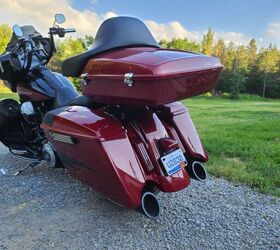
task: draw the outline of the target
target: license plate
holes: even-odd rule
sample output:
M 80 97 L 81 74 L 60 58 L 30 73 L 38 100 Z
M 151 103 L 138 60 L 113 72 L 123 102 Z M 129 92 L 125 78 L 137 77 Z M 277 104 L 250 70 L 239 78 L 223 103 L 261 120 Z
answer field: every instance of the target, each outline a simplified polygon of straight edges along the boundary
M 187 161 L 181 149 L 177 149 L 179 150 L 174 151 L 160 158 L 166 171 L 169 176 L 175 173 L 181 169 L 183 167 L 187 165 Z

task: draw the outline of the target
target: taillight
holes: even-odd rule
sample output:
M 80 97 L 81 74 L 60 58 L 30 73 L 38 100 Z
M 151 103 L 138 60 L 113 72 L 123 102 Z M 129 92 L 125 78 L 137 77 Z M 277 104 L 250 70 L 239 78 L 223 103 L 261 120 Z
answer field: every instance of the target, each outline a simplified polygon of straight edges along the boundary
M 175 150 L 179 148 L 177 141 L 171 138 L 160 138 L 162 139 L 158 140 L 158 144 L 159 150 L 162 155 L 166 154 Z

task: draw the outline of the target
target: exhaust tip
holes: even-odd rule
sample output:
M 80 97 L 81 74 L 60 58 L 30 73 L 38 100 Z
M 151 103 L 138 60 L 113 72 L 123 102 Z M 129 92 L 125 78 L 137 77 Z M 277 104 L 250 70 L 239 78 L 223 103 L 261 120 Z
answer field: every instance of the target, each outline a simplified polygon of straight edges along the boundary
M 206 181 L 207 177 L 207 173 L 204 167 L 200 162 L 196 161 L 194 161 L 191 166 L 192 167 L 187 169 L 189 170 L 188 172 L 190 177 L 192 178 L 203 182 Z
M 145 192 L 142 197 L 141 201 L 141 205 L 142 211 L 147 217 L 154 220 L 158 218 L 160 214 L 160 205 L 157 198 L 156 197 L 153 193 L 149 192 Z

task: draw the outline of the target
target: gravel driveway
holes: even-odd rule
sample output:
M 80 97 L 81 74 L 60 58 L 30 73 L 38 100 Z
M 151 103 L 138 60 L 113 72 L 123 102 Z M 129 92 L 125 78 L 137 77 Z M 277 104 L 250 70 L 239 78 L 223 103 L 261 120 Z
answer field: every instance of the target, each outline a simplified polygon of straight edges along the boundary
M 87 186 L 73 179 L 62 169 L 49 169 L 43 166 L 30 169 L 18 177 L 11 175 L 27 163 L 11 155 L 1 144 L 0 146 L 0 249 L 144 249 L 280 249 L 280 200 L 272 197 L 259 194 L 246 187 L 234 185 L 224 180 L 210 177 L 206 183 L 193 181 L 190 187 L 180 192 L 172 194 L 159 193 L 159 199 L 162 205 L 162 213 L 158 221 L 153 221 L 132 210 L 117 206 Z

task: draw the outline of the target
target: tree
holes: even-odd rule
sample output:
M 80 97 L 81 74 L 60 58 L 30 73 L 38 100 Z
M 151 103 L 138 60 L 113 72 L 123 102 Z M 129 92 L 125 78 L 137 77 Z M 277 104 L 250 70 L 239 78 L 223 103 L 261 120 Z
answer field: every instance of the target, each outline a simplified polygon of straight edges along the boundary
M 243 70 L 245 74 L 248 74 L 248 69 L 249 71 L 248 64 L 248 55 L 246 47 L 243 45 L 242 45 L 238 47 L 237 50 L 236 56 L 237 64 L 240 70 Z
M 231 41 L 227 47 L 225 60 L 224 65 L 224 66 L 226 69 L 230 69 L 232 68 L 232 64 L 234 60 L 236 53 L 236 49 L 233 43 Z
M 218 41 L 214 47 L 213 50 L 213 56 L 215 56 L 219 58 L 222 64 L 225 64 L 226 57 L 226 53 L 227 51 L 225 43 L 222 39 L 218 39 Z
M 228 81 L 230 96 L 230 98 L 235 99 L 239 99 L 240 97 L 240 90 L 245 83 L 246 81 L 246 76 L 244 72 L 245 71 L 240 68 L 239 62 L 237 57 L 235 57 L 233 61 L 231 70 L 229 76 Z
M 10 27 L 6 24 L 2 24 L 1 26 L 0 24 L 0 54 L 1 54 L 5 51 L 7 44 L 9 41 L 12 35 L 12 31 Z M 5 88 L 3 83 L 0 79 L 0 87 L 2 92 L 4 89 L 7 90 L 7 88 Z
M 77 39 L 69 38 L 57 43 L 57 51 L 49 63 L 49 68 L 57 72 L 61 72 L 61 66 L 64 60 L 70 57 L 78 54 L 83 52 L 85 50 L 83 44 L 80 39 Z M 75 87 L 79 90 L 81 89 L 80 82 L 81 81 L 77 78 L 70 78 Z
M 200 49 L 200 44 L 189 40 L 187 38 L 183 39 L 179 39 L 173 38 L 171 41 L 163 40 L 162 39 L 159 43 L 161 47 L 165 48 L 169 48 L 181 50 L 188 51 L 196 52 L 200 52 L 201 48 Z
M 214 42 L 214 33 L 211 28 L 209 28 L 206 34 L 204 34 L 202 42 L 202 53 L 208 55 L 212 55 L 212 51 Z
M 230 92 L 231 90 L 228 80 L 231 76 L 232 64 L 236 54 L 236 49 L 233 43 L 231 43 L 228 45 L 225 44 L 223 40 L 219 39 L 217 44 L 214 47 L 213 51 L 213 55 L 216 56 L 220 59 L 222 64 L 224 65 L 224 69 L 221 73 L 216 85 L 215 90 L 221 91 L 224 92 Z
M 160 40 L 159 45 L 163 48 L 168 48 L 168 41 L 166 40 Z
M 83 52 L 84 51 L 84 47 L 80 39 L 77 39 L 69 38 L 62 41 L 58 41 L 56 47 L 57 47 L 57 51 L 56 52 L 52 58 L 48 66 L 53 70 L 59 72 L 61 72 L 61 68 L 62 62 L 66 59 L 70 57 L 78 54 Z
M 200 52 L 200 47 L 199 43 L 194 42 L 189 40 L 185 38 L 186 39 L 175 39 L 175 38 L 168 42 L 166 43 L 166 47 L 169 48 L 177 49 L 187 51 Z M 163 42 L 162 43 L 163 45 Z
M 213 56 L 218 57 L 222 64 L 226 63 L 225 62 L 226 56 L 226 47 L 225 43 L 222 39 L 218 39 L 218 41 L 213 48 Z M 224 71 L 222 71 L 219 79 L 218 80 L 215 88 L 213 88 L 213 94 L 214 94 L 216 90 L 221 90 L 223 88 L 224 82 Z
M 251 68 L 255 63 L 257 58 L 257 48 L 256 41 L 255 39 L 251 39 L 247 47 L 248 51 L 248 63 Z
M 1 26 L 0 24 L 0 54 L 1 54 L 5 51 L 7 44 L 9 41 L 12 35 L 12 31 L 10 27 L 6 24 L 2 24 Z
M 257 56 L 257 48 L 256 41 L 255 39 L 251 39 L 247 47 L 248 61 L 248 66 L 249 72 L 247 81 L 246 86 L 246 92 L 257 93 L 258 89 L 254 86 L 258 86 L 259 74 L 259 73 L 256 66 Z
M 93 44 L 95 40 L 93 36 L 89 35 L 87 35 L 83 38 L 78 38 L 83 45 L 84 49 L 90 49 L 88 48 L 92 47 Z
M 263 76 L 263 85 L 262 96 L 265 97 L 266 97 L 266 91 L 268 79 L 272 74 L 277 72 L 279 63 L 279 52 L 276 47 L 272 48 L 271 44 L 269 48 L 262 51 L 259 56 L 257 64 L 258 65 L 258 69 L 262 72 Z

